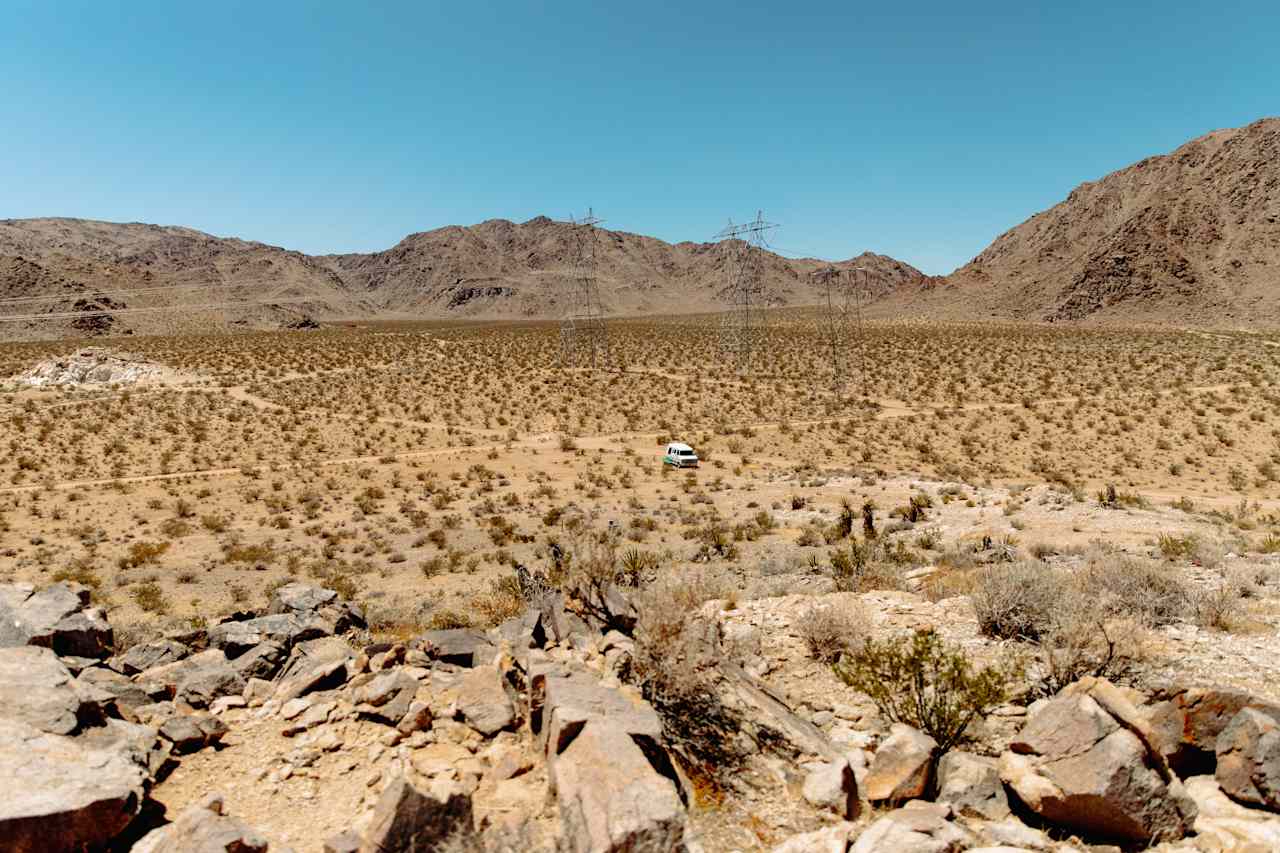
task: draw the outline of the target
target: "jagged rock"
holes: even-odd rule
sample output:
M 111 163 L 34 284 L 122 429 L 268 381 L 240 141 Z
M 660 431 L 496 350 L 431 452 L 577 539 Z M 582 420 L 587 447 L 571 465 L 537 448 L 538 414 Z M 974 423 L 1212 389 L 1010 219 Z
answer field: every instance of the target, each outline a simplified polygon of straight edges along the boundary
M 822 829 L 795 835 L 772 849 L 772 853 L 843 853 L 847 850 L 850 838 L 855 829 L 855 824 L 843 822 Z
M 1008 817 L 1010 810 L 996 760 L 961 751 L 949 751 L 938 763 L 938 786 L 937 801 L 949 803 L 958 815 L 996 821 Z
M 56 654 L 101 659 L 109 654 L 113 643 L 113 631 L 99 610 L 90 607 L 90 591 L 78 583 L 56 583 L 37 591 L 29 585 L 5 585 L 0 596 L 0 647 L 33 645 L 51 648 Z
M 1195 806 L 1154 747 L 1151 731 L 1135 707 L 1107 681 L 1089 678 L 1076 683 L 1034 711 L 999 763 L 1001 778 L 1031 811 L 1053 824 L 1099 838 L 1127 841 L 1181 839 L 1195 820 Z
M 287 651 L 284 645 L 276 642 L 266 641 L 257 645 L 235 658 L 231 665 L 247 680 L 256 678 L 266 680 L 274 677 L 283 665 L 287 657 Z
M 459 683 L 456 702 L 458 710 L 467 724 L 488 738 L 514 725 L 517 717 L 515 708 L 503 685 L 501 674 L 494 667 L 480 667 L 466 674 Z
M 474 832 L 471 799 L 455 792 L 437 797 L 420 791 L 401 775 L 394 779 L 383 792 L 374 810 L 373 817 L 360 848 L 361 853 L 388 853 L 392 851 L 413 851 L 417 853 L 431 853 L 442 850 L 447 839 L 471 836 Z
M 1176 774 L 1183 776 L 1212 772 L 1216 761 L 1215 751 L 1217 738 L 1240 710 L 1246 707 L 1269 709 L 1273 716 L 1280 711 L 1280 707 L 1259 701 L 1243 691 L 1218 688 L 1190 688 L 1176 691 L 1166 699 L 1144 709 L 1159 750 Z
M 291 614 L 275 614 L 238 621 L 223 622 L 208 631 L 208 642 L 211 647 L 222 649 L 229 659 L 234 659 L 263 643 L 272 643 L 285 648 L 291 647 L 295 641 L 314 639 L 324 635 L 309 631 L 304 623 Z
M 1223 791 L 1234 800 L 1280 812 L 1280 710 L 1270 714 L 1264 709 L 1245 707 L 1236 714 L 1217 739 L 1216 746 L 1217 764 L 1216 777 Z
M 419 731 L 425 731 L 431 728 L 433 721 L 433 716 L 429 705 L 425 702 L 412 701 L 407 712 L 396 725 L 397 730 L 402 734 L 407 736 Z
M 218 697 L 242 694 L 245 688 L 245 680 L 218 650 L 210 649 L 180 663 L 189 663 L 201 659 L 198 665 L 191 666 L 184 671 L 174 688 L 174 698 L 182 700 L 197 708 L 205 708 Z
M 285 664 L 276 677 L 277 682 L 276 695 L 282 702 L 318 690 L 335 688 L 345 683 L 349 675 L 348 666 L 352 659 L 350 648 L 344 640 L 335 636 L 295 643 Z
M 857 818 L 859 811 L 858 787 L 853 769 L 847 760 L 838 760 L 822 764 L 808 773 L 802 788 L 802 795 L 807 802 L 816 808 L 828 810 L 843 818 L 852 820 Z
M 291 614 L 304 623 L 309 631 L 317 632 L 310 636 L 342 634 L 353 627 L 365 627 L 365 621 L 362 613 L 355 606 L 339 600 L 335 591 L 296 582 L 281 586 L 273 592 L 268 608 L 268 615 Z
M 972 833 L 950 820 L 952 813 L 946 804 L 915 800 L 877 820 L 861 833 L 849 853 L 957 853 L 971 846 Z
M 643 737 L 637 738 L 612 725 L 608 719 L 595 719 L 588 721 L 548 769 L 559 812 L 565 853 L 623 853 L 635 850 L 684 851 L 684 808 L 677 776 L 659 742 Z
M 149 771 L 118 750 L 93 748 L 74 738 L 45 733 L 17 720 L 0 719 L 0 779 L 6 780 L 4 796 L 0 798 L 0 848 L 13 853 L 58 853 L 100 848 L 127 827 L 139 811 L 146 789 Z
M 163 639 L 135 645 L 122 655 L 112 658 L 109 664 L 112 668 L 125 675 L 135 675 L 155 667 L 176 662 L 188 657 L 193 651 L 188 646 L 174 640 Z
M 72 677 L 70 673 L 50 649 L 31 646 L 0 648 L 0 717 L 22 722 L 46 733 L 64 735 L 74 733 L 84 721 L 90 721 L 101 716 L 100 706 L 89 698 Z
M 982 824 L 981 830 L 983 841 L 998 849 L 1003 848 L 1011 848 L 1035 851 L 1050 851 L 1058 848 L 1045 832 L 1027 826 L 1017 819 L 1010 817 L 1001 821 Z
M 660 740 L 662 731 L 661 720 L 650 705 L 637 697 L 604 687 L 591 675 L 580 673 L 564 676 L 537 673 L 532 677 L 529 692 L 530 726 L 538 750 L 550 760 L 561 753 L 591 720 L 606 720 L 611 727 L 626 734 L 643 737 L 656 741 Z
M 1224 794 L 1215 778 L 1211 776 L 1198 776 L 1186 780 L 1184 784 L 1188 794 L 1197 805 L 1198 815 L 1195 825 L 1195 844 L 1201 851 L 1230 851 L 1234 853 L 1269 853 L 1280 849 L 1280 819 L 1245 807 L 1231 800 Z
M 486 665 L 493 662 L 497 653 L 497 649 L 484 632 L 472 629 L 444 629 L 424 632 L 415 642 L 431 659 L 467 668 Z
M 408 713 L 418 691 L 419 681 L 402 670 L 392 670 L 380 674 L 364 685 L 356 689 L 353 698 L 357 704 L 356 708 L 362 717 L 373 720 L 389 726 L 398 726 Z
M 133 853 L 267 853 L 270 848 L 267 839 L 257 831 L 227 815 L 221 795 L 213 794 L 184 810 L 172 824 L 152 831 L 134 846 Z
M 116 719 L 106 719 L 103 724 L 85 730 L 75 737 L 76 742 L 87 749 L 117 754 L 145 770 L 150 781 L 158 781 L 170 765 L 172 745 L 160 736 L 154 727 Z
M 108 702 L 115 707 L 115 712 L 126 719 L 130 718 L 131 709 L 152 702 L 147 692 L 129 678 L 115 671 L 101 667 L 92 667 L 82 671 L 76 679 L 82 690 L 91 690 L 100 695 L 109 696 Z
M 214 716 L 205 713 L 189 714 L 174 713 L 159 725 L 159 733 L 173 744 L 174 753 L 182 754 L 193 752 L 218 742 L 228 731 L 227 726 Z
M 891 727 L 891 732 L 875 753 L 866 778 L 866 796 L 871 803 L 892 802 L 903 802 L 925 796 L 930 784 L 933 754 L 938 745 L 933 738 L 905 724 L 897 723 Z

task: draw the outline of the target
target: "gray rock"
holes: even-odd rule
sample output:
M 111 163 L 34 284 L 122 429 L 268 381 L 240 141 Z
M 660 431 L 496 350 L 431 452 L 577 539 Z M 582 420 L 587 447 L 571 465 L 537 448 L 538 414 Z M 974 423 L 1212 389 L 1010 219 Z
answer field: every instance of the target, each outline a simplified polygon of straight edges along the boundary
M 269 640 L 256 645 L 236 658 L 231 664 L 246 680 L 254 678 L 268 680 L 274 677 L 280 670 L 287 658 L 287 651 L 284 645 Z
M 458 686 L 457 707 L 466 723 L 485 736 L 490 737 L 505 729 L 513 727 L 517 719 L 516 710 L 503 685 L 501 674 L 494 667 L 480 667 L 469 672 L 463 677 Z
M 1197 803 L 1198 815 L 1195 825 L 1197 847 L 1201 850 L 1228 851 L 1235 853 L 1259 853 L 1280 850 L 1280 818 L 1238 804 L 1226 796 L 1213 776 L 1198 776 L 1186 780 L 1184 784 L 1189 796 Z
M 199 665 L 189 669 L 175 686 L 174 697 L 186 702 L 195 708 L 204 708 L 221 696 L 242 695 L 246 685 L 245 680 L 227 660 L 211 657 Z M 221 654 L 214 649 L 202 654 Z M 197 656 L 187 660 L 195 660 Z
M 950 820 L 952 812 L 946 804 L 917 801 L 911 802 L 877 820 L 861 833 L 849 853 L 957 853 L 970 847 L 973 839 L 969 831 Z
M 684 851 L 685 813 L 676 775 L 659 744 L 651 740 L 638 739 L 611 725 L 608 720 L 592 719 L 548 768 L 560 815 L 562 841 L 566 853 L 625 853 L 636 850 Z M 658 771 L 655 766 L 669 770 L 668 776 Z M 647 754 L 659 761 L 653 764 Z
M 58 654 L 100 659 L 109 654 L 113 643 L 112 629 L 100 611 L 90 607 L 90 591 L 78 583 L 55 583 L 36 592 L 27 585 L 6 585 L 0 597 L 0 647 L 35 645 L 50 648 Z
M 84 691 L 78 689 L 70 673 L 50 649 L 31 646 L 19 646 L 0 649 L 0 717 L 24 723 L 46 733 L 64 735 L 74 733 L 80 726 L 82 718 L 100 716 L 100 708 L 94 703 L 86 703 Z
M 1218 737 L 1216 743 L 1216 777 L 1224 793 L 1238 802 L 1263 807 L 1272 811 L 1280 811 L 1280 722 L 1277 717 L 1260 709 L 1246 707 L 1239 711 Z
M 275 614 L 239 621 L 224 622 L 208 630 L 209 647 L 222 649 L 229 659 L 237 658 L 260 644 L 269 642 L 285 648 L 290 647 L 304 632 L 304 624 L 292 614 Z
M 239 821 L 227 816 L 221 795 L 213 794 L 184 810 L 173 823 L 149 833 L 133 849 L 133 853 L 267 853 L 270 845 L 262 834 Z
M 113 753 L 123 757 L 146 771 L 150 782 L 158 781 L 169 767 L 172 753 L 172 744 L 160 737 L 155 727 L 115 719 L 106 719 L 102 725 L 87 729 L 75 737 L 76 742 L 87 749 Z
M 1052 824 L 1096 838 L 1123 841 L 1170 841 L 1182 838 L 1194 823 L 1197 809 L 1154 746 L 1152 731 L 1134 706 L 1110 682 L 1089 678 L 1077 682 L 1031 713 L 1026 725 L 999 762 L 1000 777 L 1027 808 Z
M 359 853 L 361 842 L 359 835 L 351 830 L 347 830 L 331 837 L 324 842 L 323 853 Z
M 228 730 L 227 726 L 217 718 L 207 713 L 188 714 L 174 713 L 160 724 L 158 733 L 173 744 L 174 753 L 185 754 L 196 751 L 220 741 Z
M 353 627 L 363 627 L 365 623 L 362 613 L 354 606 L 346 602 L 339 601 L 335 591 L 296 582 L 280 587 L 274 591 L 268 606 L 268 614 L 291 614 L 306 623 L 315 636 L 338 634 L 343 633 Z
M 358 703 L 356 707 L 362 718 L 368 719 L 390 726 L 398 726 L 408 713 L 417 693 L 419 681 L 401 670 L 392 670 L 380 674 L 354 692 L 353 700 Z
M 859 802 L 858 789 L 853 769 L 847 760 L 839 760 L 825 763 L 810 772 L 806 778 L 802 790 L 802 795 L 807 802 L 816 808 L 828 810 L 842 818 L 850 820 L 856 819 L 859 813 Z
M 889 802 L 895 803 L 923 797 L 930 787 L 934 751 L 937 747 L 936 740 L 905 724 L 897 723 L 892 726 L 890 735 L 880 745 L 874 755 L 866 777 L 866 796 L 871 803 Z
M 155 667 L 179 661 L 191 655 L 191 648 L 181 643 L 167 638 L 156 641 L 135 645 L 122 655 L 113 658 L 108 664 L 124 675 L 135 675 Z
M 115 671 L 101 667 L 94 667 L 83 670 L 76 679 L 82 690 L 91 690 L 106 696 L 120 716 L 129 719 L 133 708 L 150 703 L 151 699 L 145 690 L 129 678 Z
M 11 853 L 58 853 L 100 848 L 126 828 L 138 812 L 146 792 L 148 771 L 120 751 L 91 748 L 73 738 L 46 733 L 12 719 L 0 719 L 0 779 L 7 780 L 5 795 L 0 798 L 0 847 Z
M 938 786 L 937 801 L 949 803 L 957 815 L 996 821 L 1004 819 L 1011 814 L 996 760 L 961 751 L 950 751 L 938 762 Z
M 424 632 L 415 642 L 434 660 L 468 668 L 485 665 L 493 662 L 497 653 L 496 648 L 485 633 L 472 629 L 447 629 Z
M 438 797 L 419 790 L 402 776 L 392 780 L 379 799 L 360 848 L 361 853 L 386 853 L 390 851 L 414 851 L 418 853 L 431 853 L 442 850 L 450 838 L 464 838 L 474 834 L 471 799 L 454 791 Z

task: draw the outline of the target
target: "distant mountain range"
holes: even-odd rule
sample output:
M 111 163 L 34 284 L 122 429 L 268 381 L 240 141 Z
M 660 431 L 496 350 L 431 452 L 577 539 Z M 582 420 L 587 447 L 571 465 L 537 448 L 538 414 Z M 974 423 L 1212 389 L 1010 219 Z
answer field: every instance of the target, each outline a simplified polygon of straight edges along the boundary
M 567 297 L 576 251 L 573 225 L 540 217 L 519 224 L 500 219 L 412 234 L 390 249 L 376 253 L 315 256 L 184 228 L 68 219 L 0 220 L 0 339 L 303 326 L 319 321 L 386 318 L 559 318 L 571 309 Z M 1280 119 L 1268 118 L 1238 129 L 1211 132 L 1166 155 L 1151 157 L 1074 190 L 1064 201 L 1001 235 L 972 261 L 946 277 L 929 277 L 902 261 L 868 252 L 835 265 L 867 268 L 873 316 L 1240 327 L 1280 327 Z M 727 306 L 725 255 L 718 243 L 675 243 L 601 228 L 596 245 L 598 282 L 606 311 L 617 316 L 718 310 Z M 814 273 L 830 264 L 756 250 L 768 305 L 820 305 L 825 291 Z

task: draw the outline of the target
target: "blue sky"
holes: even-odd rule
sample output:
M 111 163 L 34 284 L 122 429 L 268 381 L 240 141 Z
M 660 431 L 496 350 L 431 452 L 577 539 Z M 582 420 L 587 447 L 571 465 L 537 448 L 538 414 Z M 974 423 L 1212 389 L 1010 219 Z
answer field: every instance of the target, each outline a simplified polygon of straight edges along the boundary
M 941 274 L 965 262 L 1003 230 L 1060 200 L 1073 186 L 1209 131 L 1280 113 L 1280 3 L 1258 2 L 899 3 L 609 2 L 258 2 L 181 3 L 0 0 L 0 218 L 57 215 L 184 225 L 315 253 L 385 249 L 410 232 L 495 218 L 566 217 L 591 205 L 610 227 L 676 240 L 709 240 L 728 218 L 745 219 L 759 209 L 780 225 L 773 242 L 786 253 L 841 259 L 871 248 Z

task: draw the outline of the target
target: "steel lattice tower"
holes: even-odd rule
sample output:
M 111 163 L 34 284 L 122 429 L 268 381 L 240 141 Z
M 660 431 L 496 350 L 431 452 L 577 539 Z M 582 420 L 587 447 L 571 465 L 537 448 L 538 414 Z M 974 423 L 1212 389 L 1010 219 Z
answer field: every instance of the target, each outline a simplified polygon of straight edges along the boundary
M 721 243 L 727 280 L 727 297 L 730 307 L 721 320 L 720 333 L 720 350 L 732 360 L 741 372 L 749 371 L 762 307 L 764 286 L 760 263 L 761 253 L 768 245 L 765 232 L 778 226 L 763 220 L 762 212 L 758 212 L 755 221 L 738 225 L 731 222 L 715 236 Z
M 833 372 L 833 390 L 838 397 L 845 393 L 849 377 L 851 348 L 856 359 L 859 376 L 860 394 L 865 400 L 867 393 L 865 359 L 861 304 L 869 286 L 869 270 L 864 267 L 845 268 L 827 267 L 814 274 L 824 282 L 827 311 L 822 324 L 826 335 Z
M 596 277 L 596 225 L 604 221 L 594 216 L 589 208 L 587 215 L 579 219 L 571 219 L 572 233 L 572 253 L 568 300 L 569 309 L 561 323 L 561 367 L 587 366 L 593 369 L 608 366 L 610 361 L 607 329 Z

